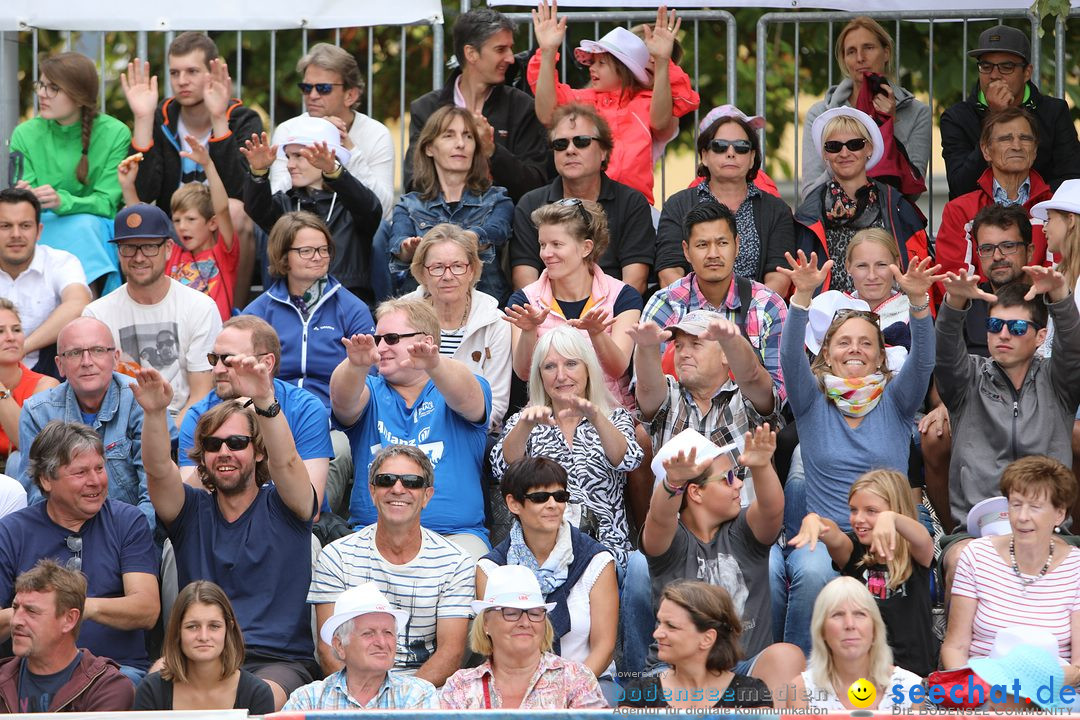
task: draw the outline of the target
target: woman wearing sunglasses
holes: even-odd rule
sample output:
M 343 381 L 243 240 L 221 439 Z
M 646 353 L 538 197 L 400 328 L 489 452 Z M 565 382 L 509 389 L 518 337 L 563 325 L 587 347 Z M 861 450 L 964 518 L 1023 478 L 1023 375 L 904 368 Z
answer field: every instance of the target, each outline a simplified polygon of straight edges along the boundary
M 514 206 L 505 188 L 491 185 L 489 159 L 494 151 L 493 139 L 480 135 L 471 111 L 450 105 L 440 108 L 428 119 L 414 144 L 412 186 L 415 190 L 404 195 L 394 208 L 388 242 L 392 274 L 400 280 L 401 290 L 414 290 L 419 282 L 408 274 L 422 236 L 437 224 L 451 223 L 476 234 L 482 267 L 475 286 L 503 303 L 509 289 L 498 260 L 498 250 L 508 241 Z
M 814 253 L 809 258 L 800 250 L 797 258 L 788 257 L 791 268 L 783 270 L 795 287 L 781 343 L 781 364 L 788 387 L 788 401 L 795 416 L 805 474 L 804 490 L 786 489 L 789 519 L 799 522 L 806 511 L 834 521 L 845 533 L 851 530 L 847 495 L 854 480 L 871 469 L 886 468 L 907 473 L 914 417 L 924 397 L 935 363 L 935 339 L 927 292 L 933 283 L 943 278 L 929 259 L 913 259 L 903 274 L 896 264 L 890 266 L 893 277 L 910 302 L 911 353 L 895 376 L 886 363 L 885 344 L 877 314 L 866 310 L 837 311 L 824 335 L 819 353 L 811 366 L 803 347 L 812 293 L 826 280 L 835 262 L 827 259 L 819 269 Z M 817 593 L 836 573 L 825 547 L 773 550 L 773 614 L 776 634 L 810 652 L 810 611 Z M 788 527 L 788 537 L 795 537 L 798 527 Z
M 784 297 L 790 288 L 787 278 L 775 269 L 784 262 L 784 254 L 795 250 L 794 225 L 790 208 L 782 199 L 760 188 L 755 182 L 759 177 L 762 158 L 757 131 L 764 127 L 764 120 L 757 116 L 749 118 L 732 105 L 714 108 L 701 122 L 697 145 L 698 160 L 697 175 L 704 180 L 700 184 L 677 192 L 665 201 L 657 231 L 657 269 L 663 286 L 669 284 L 691 271 L 681 247 L 685 238 L 683 222 L 686 215 L 697 203 L 713 200 L 725 205 L 735 214 L 739 243 L 734 270 L 736 275 L 763 283 Z
M 440 707 L 452 710 L 515 709 L 527 710 L 600 709 L 608 707 L 594 675 L 584 664 L 561 657 L 553 652 L 554 628 L 548 615 L 556 609 L 556 603 L 546 602 L 534 572 L 522 565 L 504 565 L 491 569 L 481 599 L 472 601 L 471 606 L 476 615 L 470 630 L 469 643 L 472 650 L 486 658 L 482 665 L 457 671 L 447 680 L 440 693 Z
M 928 257 L 928 240 L 924 230 L 925 220 L 916 208 L 893 186 L 868 178 L 867 172 L 881 160 L 884 151 L 882 135 L 875 121 L 862 111 L 847 106 L 827 110 L 814 121 L 812 133 L 817 151 L 828 167 L 829 179 L 807 196 L 795 213 L 797 247 L 808 254 L 815 253 L 823 260 L 833 259 L 831 273 L 825 277 L 821 288 L 850 292 L 855 288 L 843 262 L 848 244 L 859 230 L 870 227 L 882 227 L 892 235 L 901 258 L 901 267 L 906 267 L 911 257 Z
M 545 600 L 555 604 L 548 614 L 554 629 L 553 652 L 567 659 L 583 663 L 598 678 L 609 703 L 614 700 L 613 662 L 619 611 L 618 589 L 613 555 L 600 544 L 570 524 L 566 514 L 570 494 L 567 488 L 567 473 L 556 461 L 543 457 L 526 457 L 510 464 L 502 478 L 501 491 L 514 520 L 509 537 L 477 563 L 476 578 L 477 596 L 483 598 L 490 575 L 503 565 L 519 565 L 527 568 L 536 576 Z

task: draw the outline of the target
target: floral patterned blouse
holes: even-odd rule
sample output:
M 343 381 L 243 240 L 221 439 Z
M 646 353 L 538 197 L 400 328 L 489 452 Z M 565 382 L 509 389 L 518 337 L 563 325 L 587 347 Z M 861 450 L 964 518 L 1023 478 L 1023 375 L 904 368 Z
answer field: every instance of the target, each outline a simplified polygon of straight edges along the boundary
M 584 664 L 564 659 L 550 652 L 546 652 L 541 655 L 538 665 L 520 705 L 520 710 L 553 709 L 602 709 L 608 706 L 595 676 Z M 440 705 L 442 709 L 468 710 L 502 708 L 502 698 L 495 684 L 490 658 L 478 667 L 459 670 L 448 678 L 440 693 Z

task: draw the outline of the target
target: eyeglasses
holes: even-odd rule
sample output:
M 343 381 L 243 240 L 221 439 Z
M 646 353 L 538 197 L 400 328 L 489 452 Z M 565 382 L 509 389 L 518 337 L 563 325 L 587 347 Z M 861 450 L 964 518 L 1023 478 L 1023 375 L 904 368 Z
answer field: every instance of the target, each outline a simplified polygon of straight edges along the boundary
M 220 451 L 223 444 L 233 451 L 241 451 L 247 448 L 253 439 L 249 436 L 241 435 L 231 435 L 224 438 L 213 436 L 206 436 L 202 441 L 203 449 L 210 452 L 216 452 Z
M 997 244 L 982 244 L 977 246 L 978 255 L 983 258 L 988 258 L 993 257 L 996 251 L 1000 251 L 1003 256 L 1013 255 L 1026 245 L 1026 243 L 1017 241 L 1007 241 Z
M 80 535 L 70 535 L 65 539 L 66 547 L 73 555 L 68 560 L 65 565 L 68 570 L 79 571 L 82 569 L 82 561 L 83 539 Z
M 297 86 L 301 93 L 306 96 L 310 94 L 313 90 L 317 91 L 320 95 L 326 95 L 330 94 L 335 86 L 340 86 L 344 87 L 344 83 L 332 83 L 324 82 L 316 83 L 298 82 Z
M 433 277 L 439 278 L 443 276 L 448 269 L 453 275 L 458 276 L 464 275 L 471 266 L 466 263 L 454 263 L 450 265 L 440 265 L 440 264 L 425 266 L 425 270 Z
M 102 359 L 115 350 L 115 347 L 95 346 L 87 348 L 74 348 L 58 353 L 63 358 L 69 360 L 80 360 L 85 353 L 89 353 L 92 359 Z
M 565 490 L 559 490 L 557 491 L 539 491 L 528 493 L 523 496 L 525 500 L 537 504 L 543 504 L 547 503 L 549 499 L 554 498 L 556 503 L 565 504 L 570 500 L 570 493 Z
M 751 152 L 752 148 L 752 144 L 746 140 L 727 140 L 713 139 L 708 144 L 708 149 L 713 152 L 719 154 L 727 153 L 729 148 L 734 148 L 736 154 L 745 155 Z
M 998 63 L 994 63 L 987 61 L 980 61 L 976 63 L 980 74 L 991 74 L 995 68 L 1003 75 L 1010 75 L 1018 68 L 1024 66 L 1024 63 L 1009 61 Z
M 988 332 L 995 334 L 1000 333 L 1003 328 L 1007 328 L 1010 335 L 1018 337 L 1026 335 L 1028 331 L 1029 327 L 1041 328 L 1040 322 L 1017 319 L 1009 320 L 993 317 L 988 317 L 986 321 L 986 328 Z
M 572 197 L 570 198 L 564 198 L 557 201 L 553 204 L 560 207 L 576 207 L 583 222 L 585 223 L 586 231 L 591 227 L 592 217 L 588 210 L 585 207 L 583 202 L 580 198 Z
M 521 617 L 523 613 L 533 622 L 543 622 L 547 616 L 547 609 L 543 607 L 537 608 L 532 608 L 525 610 L 518 608 L 501 607 L 499 608 L 492 608 L 500 611 L 503 619 L 509 622 L 517 622 Z
M 142 243 L 138 244 L 130 243 L 118 243 L 118 252 L 120 256 L 127 258 L 131 258 L 141 251 L 144 256 L 148 258 L 156 257 L 167 241 L 166 238 L 154 243 Z
M 853 138 L 844 142 L 833 140 L 827 141 L 823 143 L 823 147 L 824 151 L 830 154 L 839 154 L 845 146 L 851 151 L 856 152 L 862 150 L 866 145 L 868 141 L 863 138 Z
M 600 138 L 596 136 L 578 135 L 571 138 L 558 138 L 551 140 L 550 147 L 555 151 L 561 152 L 567 150 L 572 141 L 574 146 L 579 149 L 584 149 L 589 147 L 594 140 L 599 140 Z
M 420 475 L 408 474 L 379 473 L 374 476 L 372 483 L 375 487 L 384 488 L 392 488 L 400 481 L 403 487 L 410 490 L 416 490 L 421 489 L 427 486 L 427 479 Z
M 47 99 L 55 98 L 61 89 L 56 83 L 46 83 L 39 80 L 33 83 L 34 92 L 42 95 Z
M 295 252 L 301 259 L 311 259 L 317 255 L 319 258 L 329 258 L 332 254 L 332 248 L 328 245 L 316 247 L 310 247 L 289 248 L 288 252 Z
M 386 344 L 392 346 L 397 345 L 402 339 L 424 334 L 426 334 L 417 330 L 416 332 L 406 333 L 395 333 L 377 334 L 373 335 L 374 344 L 378 346 L 381 341 L 385 340 Z

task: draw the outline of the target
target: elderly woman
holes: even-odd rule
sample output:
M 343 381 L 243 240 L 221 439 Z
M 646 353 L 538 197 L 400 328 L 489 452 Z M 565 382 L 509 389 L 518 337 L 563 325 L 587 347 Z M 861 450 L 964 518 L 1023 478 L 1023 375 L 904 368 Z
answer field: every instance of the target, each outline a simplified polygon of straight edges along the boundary
M 1068 664 L 1065 668 L 1065 683 L 1075 686 L 1080 680 L 1080 587 L 1075 580 L 1080 574 L 1080 550 L 1055 537 L 1055 528 L 1063 523 L 1078 493 L 1072 472 L 1057 460 L 1044 456 L 1030 456 L 1011 463 L 1002 474 L 999 489 L 1008 502 L 1009 533 L 969 540 L 959 553 L 952 591 L 948 628 L 941 650 L 941 662 L 946 670 L 965 666 L 971 659 L 990 655 L 996 632 L 1010 623 L 1039 627 L 1052 632 L 1057 641 L 1058 656 Z
M 627 519 L 624 507 L 624 489 L 627 473 L 640 465 L 644 452 L 635 438 L 634 420 L 628 411 L 614 402 L 605 386 L 595 353 L 581 334 L 569 327 L 555 327 L 538 340 L 533 351 L 528 383 L 529 405 L 506 421 L 503 434 L 491 453 L 492 472 L 498 480 L 504 476 L 510 464 L 524 457 L 550 457 L 566 469 L 572 505 L 570 522 L 605 546 L 624 568 L 631 548 Z
M 599 680 L 609 700 L 614 698 L 613 664 L 619 609 L 618 587 L 613 556 L 604 547 L 569 523 L 566 512 L 570 496 L 566 471 L 556 461 L 543 457 L 525 457 L 509 465 L 502 478 L 501 489 L 507 506 L 514 519 L 509 537 L 476 564 L 477 597 L 483 597 L 490 574 L 502 565 L 522 565 L 533 572 L 547 601 L 556 603 L 548 616 L 555 630 L 553 651 L 564 658 L 585 664 Z
M 657 675 L 645 676 L 632 681 L 620 694 L 619 706 L 703 710 L 711 708 L 731 708 L 772 707 L 771 693 L 763 681 L 737 673 L 734 669 L 741 653 L 739 638 L 743 625 L 728 592 L 721 587 L 703 582 L 684 580 L 671 583 L 661 592 L 656 628 L 653 634 L 658 646 L 658 658 L 670 668 Z
M 893 139 L 905 149 L 914 169 L 925 176 L 931 151 L 932 116 L 928 106 L 914 97 L 910 92 L 897 84 L 893 68 L 893 40 L 879 23 L 867 16 L 858 16 L 847 23 L 838 35 L 835 50 L 836 60 L 844 77 L 839 84 L 828 89 L 823 100 L 812 105 L 806 116 L 803 144 L 802 193 L 803 199 L 814 189 L 830 181 L 830 174 L 819 154 L 808 152 L 812 146 L 813 124 L 820 115 L 833 108 L 861 106 L 865 110 L 872 106 L 878 120 L 886 122 L 891 118 Z M 869 102 L 858 103 L 862 94 L 868 95 Z
M 368 306 L 328 272 L 335 250 L 333 235 L 321 218 L 309 212 L 298 211 L 284 214 L 273 226 L 268 241 L 270 272 L 276 279 L 271 286 L 244 309 L 243 313 L 261 317 L 274 327 L 281 340 L 282 355 L 277 377 L 311 391 L 330 409 L 329 383 L 332 372 L 347 354 L 340 338 L 373 333 L 374 323 Z
M 539 710 L 574 709 L 595 709 L 607 707 L 594 674 L 583 664 L 563 658 L 551 652 L 554 630 L 548 615 L 557 604 L 545 602 L 540 586 L 532 570 L 519 564 L 494 567 L 488 577 L 483 599 L 473 601 L 470 606 L 477 615 L 470 630 L 469 643 L 472 650 L 486 658 L 478 667 L 459 670 L 448 678 L 439 695 L 442 709 L 458 710 L 501 709 Z
M 415 250 L 410 271 L 420 287 L 408 296 L 425 300 L 433 306 L 440 321 L 440 354 L 464 363 L 476 374 L 484 376 L 491 386 L 492 396 L 491 427 L 499 429 L 509 403 L 511 368 L 511 333 L 495 298 L 476 289 L 483 270 L 483 262 L 479 257 L 477 234 L 450 223 L 441 223 L 427 231 Z
M 892 186 L 868 178 L 867 172 L 879 162 L 883 153 L 883 140 L 878 126 L 868 115 L 854 108 L 840 107 L 823 112 L 813 123 L 812 134 L 817 151 L 829 168 L 829 179 L 808 195 L 795 213 L 797 247 L 807 253 L 816 252 L 820 257 L 835 259 L 831 274 L 825 278 L 823 288 L 852 292 L 852 281 L 842 262 L 848 245 L 857 231 L 870 227 L 881 227 L 888 231 L 894 239 L 904 268 L 913 256 L 926 257 L 928 245 L 923 216 Z
M 845 533 L 851 530 L 847 497 L 852 482 L 869 469 L 886 468 L 907 472 L 914 416 L 923 399 L 934 365 L 935 341 L 927 291 L 939 277 L 928 259 L 913 259 L 903 275 L 897 265 L 890 266 L 893 277 L 910 301 L 912 351 L 895 377 L 886 364 L 884 341 L 877 314 L 867 311 L 838 311 L 825 333 L 820 351 L 811 367 L 803 348 L 809 306 L 814 290 L 828 277 L 834 261 L 828 260 L 818 269 L 815 254 L 808 259 L 800 251 L 798 259 L 788 258 L 792 268 L 783 270 L 796 287 L 781 342 L 781 362 L 788 388 L 788 401 L 795 416 L 805 472 L 805 509 L 836 522 Z M 826 548 L 803 547 L 788 551 L 781 564 L 778 550 L 773 550 L 773 621 L 782 625 L 784 639 L 809 651 L 809 609 L 820 588 L 835 574 Z
M 9 298 L 0 297 L 0 469 L 5 465 L 11 454 L 19 450 L 19 423 L 22 405 L 26 399 L 32 395 L 56 387 L 59 383 L 56 379 L 31 371 L 22 361 L 25 355 L 25 338 L 18 310 Z
M 691 271 L 681 247 L 685 238 L 683 221 L 688 211 L 701 201 L 715 200 L 728 207 L 735 214 L 739 243 L 734 269 L 735 274 L 764 283 L 785 297 L 790 287 L 786 277 L 775 269 L 784 263 L 784 253 L 795 251 L 794 226 L 790 209 L 783 200 L 760 189 L 755 183 L 761 167 L 762 157 L 757 130 L 765 125 L 761 118 L 748 118 L 732 106 L 722 106 L 711 111 L 702 123 L 702 132 L 698 135 L 697 146 L 699 161 L 697 175 L 705 180 L 699 185 L 679 191 L 667 199 L 662 209 L 657 232 L 657 270 L 664 286 Z
M 811 627 L 813 646 L 807 670 L 792 680 L 792 690 L 787 701 L 787 708 L 805 711 L 810 708 L 816 712 L 841 713 L 856 709 L 887 711 L 910 709 L 915 703 L 911 702 L 910 688 L 922 685 L 921 677 L 893 664 L 892 652 L 886 640 L 886 629 L 875 601 L 865 586 L 854 578 L 845 576 L 833 580 L 824 587 L 814 603 Z M 851 697 L 858 699 L 861 692 L 871 695 L 871 687 L 873 692 L 871 701 L 854 704 Z M 903 701 L 895 702 L 896 694 L 901 694 Z
M 633 398 L 629 391 L 629 369 L 634 344 L 627 331 L 639 321 L 643 303 L 641 295 L 632 287 L 604 273 L 597 263 L 609 241 L 606 215 L 601 205 L 592 201 L 568 198 L 535 209 L 530 219 L 538 229 L 540 253 L 545 269 L 537 280 L 511 295 L 506 309 L 507 319 L 512 323 L 513 369 L 520 379 L 528 378 L 535 363 L 534 349 L 539 338 L 555 327 L 568 326 L 576 329 L 588 339 L 603 371 L 604 380 L 615 399 L 625 407 L 634 408 Z
M 491 184 L 488 159 L 494 149 L 489 140 L 480 133 L 471 112 L 449 104 L 434 112 L 425 124 L 414 144 L 412 185 L 416 190 L 403 196 L 394 208 L 388 248 L 392 256 L 392 269 L 402 273 L 411 265 L 422 235 L 438 223 L 453 223 L 477 235 L 483 267 L 476 288 L 501 301 L 506 297 L 508 288 L 497 258 L 497 250 L 506 243 L 510 234 L 513 204 L 505 189 Z M 405 289 L 413 289 L 411 279 L 405 279 Z

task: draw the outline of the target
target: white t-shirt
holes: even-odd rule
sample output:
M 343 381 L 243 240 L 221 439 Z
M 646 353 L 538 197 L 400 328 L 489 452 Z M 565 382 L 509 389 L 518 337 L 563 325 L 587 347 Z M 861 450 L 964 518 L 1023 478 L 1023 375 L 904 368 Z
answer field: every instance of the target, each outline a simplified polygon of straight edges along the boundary
M 0 518 L 27 506 L 27 493 L 19 481 L 5 474 L 0 474 Z
M 66 251 L 40 244 L 36 246 L 33 258 L 28 268 L 13 279 L 6 271 L 0 269 L 0 296 L 10 299 L 18 309 L 24 333 L 27 337 L 44 322 L 60 303 L 63 290 L 74 284 L 86 287 L 87 283 L 83 268 L 76 256 Z M 23 363 L 31 369 L 38 361 L 38 350 L 25 355 Z
M 222 327 L 222 322 L 215 302 L 208 296 L 170 279 L 170 288 L 163 300 L 150 306 L 137 303 L 129 296 L 126 284 L 109 294 L 89 304 L 83 315 L 97 318 L 109 326 L 121 355 L 121 371 L 130 374 L 138 367 L 147 366 L 155 368 L 173 386 L 174 396 L 169 409 L 174 416 L 188 402 L 189 390 L 188 373 L 211 371 L 206 355 L 213 350 L 213 344 Z
M 377 196 L 381 204 L 384 219 L 390 219 L 395 202 L 394 183 L 394 146 L 390 132 L 384 124 L 361 113 L 354 111 L 354 119 L 348 134 L 354 145 L 349 160 L 345 167 L 349 173 Z M 283 192 L 291 188 L 291 179 L 288 173 L 286 160 L 278 156 L 269 171 L 272 192 Z M 294 118 L 277 125 L 270 143 L 280 145 L 282 139 L 288 136 L 290 124 Z M 306 112 L 301 117 L 309 117 Z

